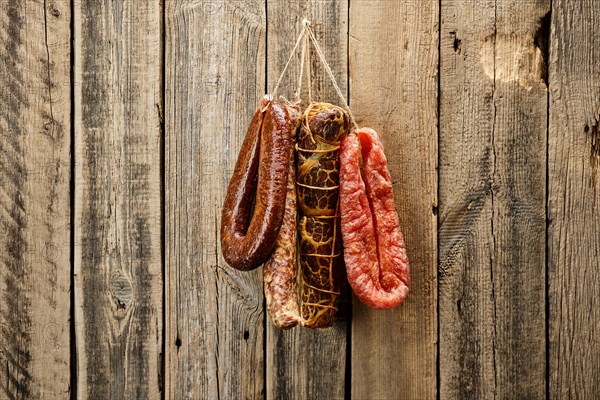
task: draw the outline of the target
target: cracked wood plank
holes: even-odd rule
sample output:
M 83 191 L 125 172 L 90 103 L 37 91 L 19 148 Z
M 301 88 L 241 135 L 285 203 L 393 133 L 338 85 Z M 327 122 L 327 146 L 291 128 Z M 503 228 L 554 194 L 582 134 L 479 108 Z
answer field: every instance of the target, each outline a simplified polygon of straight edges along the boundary
M 63 399 L 70 397 L 70 229 L 69 185 L 70 177 L 70 45 L 70 2 L 65 0 L 57 0 L 52 2 L 10 0 L 2 2 L 0 10 L 0 118 L 0 366 L 0 399 Z
M 83 0 L 74 2 L 75 50 L 75 123 L 75 301 L 77 373 L 77 399 L 159 399 L 161 388 L 162 305 L 160 151 L 161 132 L 159 111 L 162 103 L 161 76 L 161 6 L 159 0 L 140 2 L 129 0 L 105 2 Z
M 595 2 L 580 0 L 573 1 L 553 0 L 549 78 L 550 82 L 550 115 L 548 155 L 549 160 L 548 217 L 549 327 L 550 353 L 549 394 L 551 399 L 578 399 L 597 398 L 600 391 L 600 277 L 598 270 L 600 255 L 600 183 L 595 175 L 600 161 L 600 65 L 598 61 L 600 10 Z
M 340 319 L 330 328 L 319 330 L 298 327 L 285 331 L 275 328 L 267 316 L 267 331 L 266 354 L 267 363 L 266 382 L 268 399 L 343 399 L 345 394 L 347 322 Z M 302 27 L 302 19 L 306 18 L 311 21 L 311 26 L 343 93 L 346 94 L 348 77 L 347 56 L 348 2 L 331 0 L 291 1 L 269 0 L 267 4 L 268 16 L 268 90 L 272 91 L 283 69 Z M 311 48 L 311 63 L 312 97 L 314 101 L 326 101 L 341 105 L 341 101 L 338 97 L 315 51 Z M 297 89 L 300 64 L 300 48 L 287 73 L 277 93 L 289 99 L 293 99 L 293 92 Z M 303 80 L 303 108 L 308 102 L 307 79 Z
M 237 271 L 227 265 L 221 255 L 219 234 L 221 207 L 239 150 L 251 118 L 264 92 L 266 16 L 265 4 L 261 1 L 215 1 L 174 0 L 165 2 L 166 43 L 165 154 L 165 264 L 166 284 L 166 399 L 261 399 L 264 395 L 264 328 L 262 270 L 247 272 Z
M 516 2 L 505 0 L 487 1 L 474 8 L 471 1 L 447 0 L 441 3 L 440 104 L 440 222 L 439 226 L 440 398 L 544 398 L 545 391 L 545 223 L 547 92 L 545 81 L 546 26 L 544 17 L 550 8 L 550 1 Z
M 352 326 L 352 379 L 351 396 L 356 399 L 432 399 L 436 398 L 437 286 L 436 282 L 437 174 L 437 90 L 439 6 L 438 1 L 422 0 L 403 2 L 382 0 L 350 2 L 350 103 L 356 115 L 359 126 L 373 127 L 379 134 L 385 146 L 394 188 L 397 208 L 406 244 L 411 273 L 411 291 L 406 301 L 396 309 L 388 311 L 370 309 L 355 299 Z

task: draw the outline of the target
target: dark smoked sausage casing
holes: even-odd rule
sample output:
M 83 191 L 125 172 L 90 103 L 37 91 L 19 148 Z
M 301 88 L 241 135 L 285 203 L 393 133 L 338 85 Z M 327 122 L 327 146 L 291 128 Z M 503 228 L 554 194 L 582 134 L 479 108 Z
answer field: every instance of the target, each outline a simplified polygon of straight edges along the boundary
M 344 256 L 348 280 L 355 294 L 364 303 L 377 309 L 390 309 L 400 304 L 406 297 L 409 291 L 410 281 L 408 260 L 402 234 L 399 227 L 399 220 L 396 212 L 391 178 L 382 145 L 375 131 L 368 128 L 361 128 L 346 137 L 342 142 L 340 152 L 340 199 L 342 234 L 344 245 Z
M 286 106 L 265 96 L 253 117 L 240 151 L 224 202 L 221 223 L 221 244 L 223 256 L 228 264 L 236 269 L 245 271 L 255 269 L 268 259 L 273 249 L 283 219 L 291 148 L 291 135 L 294 128 Z

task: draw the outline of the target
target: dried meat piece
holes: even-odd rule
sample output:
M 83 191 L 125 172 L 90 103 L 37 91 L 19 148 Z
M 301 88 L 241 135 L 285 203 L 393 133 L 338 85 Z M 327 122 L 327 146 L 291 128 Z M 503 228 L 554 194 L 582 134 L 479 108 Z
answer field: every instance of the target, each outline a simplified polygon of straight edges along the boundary
M 288 173 L 287 193 L 283 220 L 272 255 L 264 265 L 264 290 L 266 301 L 267 311 L 273 324 L 280 329 L 289 329 L 301 322 L 298 301 L 297 278 L 297 250 L 296 231 L 297 227 L 296 220 L 297 215 L 296 198 L 296 178 L 295 151 L 293 147 L 290 152 L 290 167 Z M 299 107 L 289 105 L 288 112 L 294 126 L 298 124 L 300 118 Z M 295 129 L 291 140 L 295 145 Z
M 303 325 L 313 328 L 332 326 L 336 310 L 336 306 L 344 276 L 343 260 L 338 212 L 339 208 L 339 142 L 347 135 L 350 126 L 348 114 L 341 108 L 328 103 L 312 103 L 304 112 L 298 132 L 297 157 L 297 189 L 299 213 L 298 220 L 300 287 L 300 310 L 303 320 Z
M 221 247 L 224 259 L 231 266 L 239 270 L 247 271 L 257 268 L 270 257 L 283 219 L 290 157 L 292 130 L 296 127 L 290 119 L 287 106 L 265 95 L 252 120 L 240 151 L 224 202 L 221 217 Z
M 369 128 L 363 128 L 347 136 L 341 143 L 340 156 L 340 208 L 344 255 L 348 280 L 355 294 L 364 303 L 377 309 L 390 309 L 400 304 L 408 296 L 410 281 L 408 260 L 395 206 L 391 177 L 387 167 L 387 162 L 382 145 L 376 132 Z

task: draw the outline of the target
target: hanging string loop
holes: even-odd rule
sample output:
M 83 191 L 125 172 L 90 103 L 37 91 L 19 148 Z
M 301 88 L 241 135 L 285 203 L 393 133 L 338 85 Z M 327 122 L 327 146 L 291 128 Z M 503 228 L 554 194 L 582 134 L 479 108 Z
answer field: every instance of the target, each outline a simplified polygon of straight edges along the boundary
M 306 30 L 319 57 L 333 85 L 335 90 L 339 97 L 342 101 L 349 114 L 352 123 L 357 130 L 360 129 L 349 106 L 338 84 L 330 67 L 325 58 L 323 51 L 322 51 L 310 26 L 306 26 Z
M 278 80 L 273 91 L 273 98 L 276 98 L 277 91 L 290 64 L 292 59 L 294 56 L 302 40 L 307 32 L 307 27 L 309 23 L 305 18 L 303 21 L 303 28 L 297 39 L 293 48 L 286 63 Z M 301 79 L 299 84 L 301 86 Z M 307 50 L 303 49 L 303 54 L 305 50 Z
M 323 52 L 310 25 L 310 22 L 305 17 L 302 22 L 303 26 L 302 30 L 297 39 L 289 57 L 277 82 L 273 91 L 273 98 L 276 98 L 277 91 L 290 64 L 301 42 L 303 42 L 302 46 L 300 70 L 299 78 L 297 88 L 294 94 L 297 101 L 299 100 L 303 77 L 302 77 L 305 67 L 308 81 L 308 86 L 309 102 L 312 103 L 311 80 L 309 39 L 313 46 L 318 56 L 336 92 L 349 114 L 352 123 L 355 129 L 360 129 L 343 93 L 338 85 L 332 70 L 326 60 Z

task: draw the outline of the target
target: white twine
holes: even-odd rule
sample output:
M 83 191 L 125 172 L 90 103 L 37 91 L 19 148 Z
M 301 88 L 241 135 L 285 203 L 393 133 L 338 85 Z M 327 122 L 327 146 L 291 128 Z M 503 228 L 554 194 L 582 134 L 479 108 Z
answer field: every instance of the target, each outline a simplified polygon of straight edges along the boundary
M 303 29 L 302 34 L 304 39 L 303 41 L 301 59 L 300 70 L 297 88 L 295 94 L 295 99 L 298 103 L 300 100 L 300 95 L 303 78 L 303 74 L 305 59 L 306 52 L 307 50 L 308 38 L 305 34 L 304 36 L 305 31 L 305 27 L 303 27 Z
M 307 67 L 306 71 L 308 88 L 309 102 L 309 104 L 312 103 L 312 88 L 311 73 L 310 54 L 309 37 L 305 36 L 306 45 L 306 49 L 305 56 Z M 306 19 L 303 21 L 306 21 L 305 28 L 308 32 L 309 27 L 309 23 Z
M 273 98 L 276 98 L 277 91 L 296 51 L 302 39 L 304 38 L 302 49 L 299 82 L 295 94 L 296 99 L 299 100 L 304 66 L 306 63 L 306 70 L 308 85 L 309 103 L 312 103 L 310 60 L 310 47 L 307 41 L 310 39 L 332 83 L 337 94 L 342 101 L 349 114 L 352 123 L 356 129 L 359 129 L 353 114 L 336 80 L 332 70 L 327 62 L 323 53 L 310 26 L 310 22 L 306 18 L 302 20 L 303 28 L 297 39 L 293 49 L 276 84 L 273 93 Z
M 323 53 L 310 26 L 307 23 L 306 30 L 324 67 L 338 95 L 342 101 L 349 114 L 352 123 L 358 131 L 359 127 L 348 104 L 337 83 L 333 73 L 328 63 L 327 62 Z
M 296 41 L 295 45 L 291 52 L 289 57 L 279 78 L 273 91 L 273 98 L 276 98 L 277 91 L 280 84 L 291 61 L 302 39 L 307 31 L 306 29 L 307 25 L 305 23 L 305 25 Z

